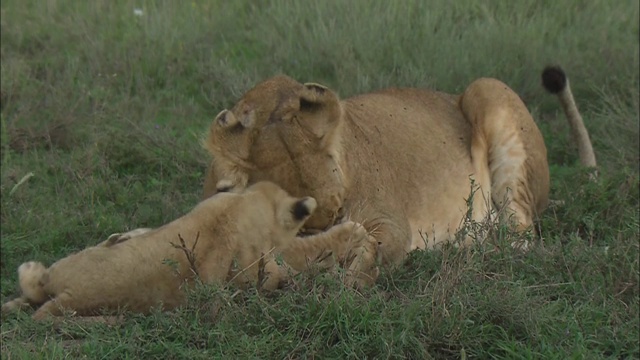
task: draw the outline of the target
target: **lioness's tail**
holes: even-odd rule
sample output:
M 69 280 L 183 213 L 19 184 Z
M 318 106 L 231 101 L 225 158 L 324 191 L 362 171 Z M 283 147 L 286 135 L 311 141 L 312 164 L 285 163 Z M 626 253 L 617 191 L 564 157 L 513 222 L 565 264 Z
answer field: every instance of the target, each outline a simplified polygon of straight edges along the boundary
M 579 112 L 572 93 L 567 76 L 562 68 L 558 66 L 547 66 L 542 73 L 542 79 L 543 85 L 547 91 L 558 96 L 573 133 L 573 136 L 578 146 L 580 161 L 583 166 L 590 167 L 596 167 L 596 160 L 587 129 Z

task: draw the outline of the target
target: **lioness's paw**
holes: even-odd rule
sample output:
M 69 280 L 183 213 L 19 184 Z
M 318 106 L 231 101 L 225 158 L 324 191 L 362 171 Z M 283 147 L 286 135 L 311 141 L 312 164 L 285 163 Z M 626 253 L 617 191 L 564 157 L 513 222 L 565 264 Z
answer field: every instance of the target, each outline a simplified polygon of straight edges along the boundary
M 375 283 L 379 275 L 379 268 L 377 263 L 379 260 L 379 245 L 377 241 L 374 237 L 367 235 L 365 241 L 358 247 L 352 250 L 351 262 L 348 266 L 348 269 L 345 280 L 345 284 L 350 287 L 363 288 L 371 286 Z

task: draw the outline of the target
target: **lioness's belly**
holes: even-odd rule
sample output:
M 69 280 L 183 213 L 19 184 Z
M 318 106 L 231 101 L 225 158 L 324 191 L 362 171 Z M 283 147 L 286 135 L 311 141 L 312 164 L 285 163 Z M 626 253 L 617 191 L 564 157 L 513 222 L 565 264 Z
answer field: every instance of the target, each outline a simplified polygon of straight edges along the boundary
M 416 198 L 417 205 L 410 210 L 408 216 L 412 239 L 411 250 L 420 249 L 430 249 L 443 242 L 455 240 L 457 232 L 468 222 L 467 216 L 474 221 L 481 221 L 491 209 L 491 202 L 483 199 L 482 192 L 476 188 L 479 184 L 472 172 L 469 163 L 469 174 L 460 174 L 456 178 L 443 179 L 444 184 L 430 184 L 437 188 L 444 187 L 443 191 L 437 193 L 431 189 L 424 188 L 422 196 Z M 469 238 L 463 235 L 461 240 L 467 245 Z M 470 178 L 474 178 L 473 187 L 477 189 L 472 195 L 472 183 Z

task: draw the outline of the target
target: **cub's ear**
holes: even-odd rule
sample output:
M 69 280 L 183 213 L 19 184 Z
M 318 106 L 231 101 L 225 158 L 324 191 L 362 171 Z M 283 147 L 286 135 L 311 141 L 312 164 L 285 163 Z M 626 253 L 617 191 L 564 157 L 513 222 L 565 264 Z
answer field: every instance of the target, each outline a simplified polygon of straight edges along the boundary
M 312 215 L 315 210 L 317 206 L 317 203 L 315 199 L 311 197 L 306 197 L 295 202 L 291 209 L 291 213 L 295 221 L 301 222 L 305 220 Z

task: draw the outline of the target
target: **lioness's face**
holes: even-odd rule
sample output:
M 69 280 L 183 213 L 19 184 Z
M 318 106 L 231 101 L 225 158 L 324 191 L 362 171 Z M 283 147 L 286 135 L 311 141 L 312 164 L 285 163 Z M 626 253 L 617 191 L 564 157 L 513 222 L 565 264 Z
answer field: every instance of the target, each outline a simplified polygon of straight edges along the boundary
M 249 184 L 265 180 L 273 181 L 294 196 L 310 195 L 315 198 L 319 208 L 306 224 L 308 228 L 322 229 L 332 226 L 338 216 L 344 200 L 345 185 L 342 172 L 337 161 L 337 155 L 340 151 L 339 133 L 342 111 L 337 96 L 328 89 L 316 84 L 301 84 L 294 82 L 280 83 L 279 91 L 272 90 L 266 91 L 263 98 L 257 97 L 254 89 L 250 91 L 250 101 L 244 97 L 232 111 L 252 111 L 256 118 L 251 123 L 255 126 L 233 135 L 237 137 L 245 136 L 250 131 L 255 131 L 255 136 L 250 137 L 250 142 L 244 143 L 242 151 L 249 151 L 243 168 Z M 214 163 L 225 163 L 221 159 L 230 159 L 239 150 L 232 147 L 239 142 L 229 138 L 224 141 L 227 145 L 214 154 Z M 222 167 L 214 169 L 219 183 L 239 182 L 235 170 Z M 234 114 L 237 118 L 243 115 Z
M 204 145 L 208 150 L 213 158 L 210 171 L 218 175 L 219 180 L 215 187 L 217 191 L 223 191 L 242 190 L 248 184 L 249 176 L 248 169 L 253 166 L 248 162 L 250 153 L 250 149 L 252 141 L 256 134 L 254 128 L 255 116 L 254 112 L 245 113 L 240 119 L 231 112 L 227 110 L 222 110 L 215 118 L 210 127 L 207 139 L 205 140 Z

